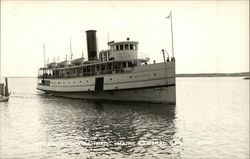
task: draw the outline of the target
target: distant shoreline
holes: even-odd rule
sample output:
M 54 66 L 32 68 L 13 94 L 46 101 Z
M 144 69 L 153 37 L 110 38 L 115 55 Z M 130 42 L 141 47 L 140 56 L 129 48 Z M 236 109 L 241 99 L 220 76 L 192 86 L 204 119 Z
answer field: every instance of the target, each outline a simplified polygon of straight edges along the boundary
M 185 77 L 250 77 L 250 72 L 242 72 L 238 73 L 193 73 L 195 74 L 191 73 L 186 73 L 180 74 L 176 74 L 176 77 L 180 78 Z M 10 76 L 6 78 L 37 78 L 36 76 L 32 77 L 22 76 Z
M 176 74 L 176 77 L 248 77 L 250 76 L 250 72 L 243 72 L 239 73 L 205 73 L 189 74 Z

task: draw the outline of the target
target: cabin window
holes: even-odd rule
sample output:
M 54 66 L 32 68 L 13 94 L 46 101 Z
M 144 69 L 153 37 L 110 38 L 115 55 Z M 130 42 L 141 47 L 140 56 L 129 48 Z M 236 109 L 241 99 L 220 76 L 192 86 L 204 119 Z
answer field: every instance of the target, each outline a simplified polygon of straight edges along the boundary
M 128 50 L 129 49 L 128 44 L 125 44 L 125 50 Z
M 108 63 L 107 65 L 107 69 L 110 70 L 112 65 L 110 64 L 112 63 Z
M 132 62 L 128 62 L 128 67 L 133 67 L 134 66 Z
M 81 73 L 82 73 L 82 72 L 81 68 L 78 68 L 77 72 L 78 70 L 78 74 Z
M 62 70 L 62 74 L 67 74 L 67 70 Z
M 108 60 L 110 56 L 110 52 L 107 52 L 107 58 Z
M 123 50 L 123 45 L 120 45 L 120 50 Z
M 97 72 L 98 71 L 100 71 L 100 65 L 96 65 Z
M 83 67 L 83 73 L 86 73 L 86 67 Z
M 105 54 L 105 61 L 107 61 L 107 52 L 103 53 Z
M 116 50 L 119 51 L 119 45 L 116 45 Z
M 118 68 L 117 67 L 117 63 L 115 61 L 114 65 L 114 69 Z
M 90 66 L 87 66 L 87 72 L 90 72 Z
M 101 66 L 101 70 L 105 70 L 105 64 L 102 64 Z
M 94 72 L 95 70 L 95 65 L 92 65 L 91 67 L 91 71 Z
M 121 63 L 117 62 L 115 63 L 114 64 L 114 68 L 116 68 L 116 69 L 121 67 Z
M 126 62 L 123 62 L 122 64 L 123 68 L 126 68 Z
M 101 60 L 102 61 L 103 60 L 102 57 L 102 52 L 101 54 L 100 52 L 99 57 Z
M 133 48 L 133 44 L 130 44 L 130 50 L 133 50 L 134 46 Z

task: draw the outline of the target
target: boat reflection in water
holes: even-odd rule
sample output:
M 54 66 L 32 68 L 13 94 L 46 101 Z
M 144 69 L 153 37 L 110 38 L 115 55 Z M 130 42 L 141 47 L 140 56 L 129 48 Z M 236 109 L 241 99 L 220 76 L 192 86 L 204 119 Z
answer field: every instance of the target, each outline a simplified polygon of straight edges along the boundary
M 181 140 L 175 136 L 175 105 L 154 104 L 142 103 L 97 102 L 93 101 L 72 100 L 42 95 L 40 101 L 45 102 L 44 107 L 42 107 L 41 116 L 43 120 L 41 124 L 45 127 L 45 135 L 46 151 L 51 154 L 57 154 L 57 156 L 66 157 L 69 155 L 74 155 L 70 157 L 92 157 L 96 158 L 123 157 L 127 157 L 140 158 L 144 156 L 154 156 L 158 157 L 179 156 L 182 149 L 181 144 Z M 56 145 L 51 145 L 48 143 L 53 143 Z

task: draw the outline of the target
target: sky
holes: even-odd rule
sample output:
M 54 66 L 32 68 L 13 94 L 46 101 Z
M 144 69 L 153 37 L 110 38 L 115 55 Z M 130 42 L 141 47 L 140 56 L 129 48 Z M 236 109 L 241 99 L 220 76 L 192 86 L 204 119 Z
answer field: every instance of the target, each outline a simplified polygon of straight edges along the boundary
M 44 65 L 43 50 L 43 42 L 45 45 L 46 61 L 52 62 L 54 58 L 60 61 L 65 60 L 66 54 L 70 56 L 70 36 L 72 43 L 73 58 L 81 57 L 83 51 L 85 59 L 87 58 L 86 37 L 85 30 L 97 30 L 98 47 L 98 51 L 107 49 L 107 40 L 122 41 L 129 37 L 131 41 L 139 41 L 139 57 L 149 57 L 150 61 L 163 62 L 163 57 L 161 51 L 163 48 L 172 54 L 171 41 L 171 24 L 169 19 L 166 18 L 172 10 L 174 52 L 176 60 L 176 73 L 222 73 L 245 72 L 249 72 L 249 1 L 245 0 L 239 1 L 104 1 L 13 1 L 3 0 L 1 3 L 1 72 L 2 76 L 37 76 L 38 69 Z

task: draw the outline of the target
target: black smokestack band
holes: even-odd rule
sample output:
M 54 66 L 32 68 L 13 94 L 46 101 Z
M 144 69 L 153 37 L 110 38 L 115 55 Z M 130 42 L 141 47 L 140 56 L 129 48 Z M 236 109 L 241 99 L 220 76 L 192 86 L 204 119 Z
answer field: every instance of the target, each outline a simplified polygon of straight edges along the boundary
M 88 57 L 88 61 L 92 61 L 97 60 L 97 50 L 96 35 L 96 30 L 88 30 L 86 31 L 87 37 L 87 43 Z

